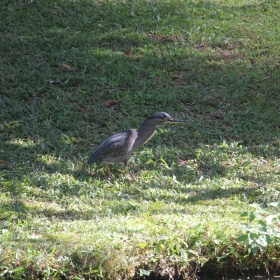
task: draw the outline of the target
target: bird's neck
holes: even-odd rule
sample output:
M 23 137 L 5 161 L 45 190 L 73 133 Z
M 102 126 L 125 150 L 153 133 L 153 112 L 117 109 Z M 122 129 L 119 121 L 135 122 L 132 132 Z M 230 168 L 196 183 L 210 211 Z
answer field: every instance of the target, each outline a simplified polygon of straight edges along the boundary
M 144 122 L 137 131 L 138 135 L 134 145 L 133 150 L 135 150 L 137 149 L 146 143 L 154 134 L 157 127 L 157 126 L 155 123 L 154 125 L 152 124 L 146 125 L 146 122 Z

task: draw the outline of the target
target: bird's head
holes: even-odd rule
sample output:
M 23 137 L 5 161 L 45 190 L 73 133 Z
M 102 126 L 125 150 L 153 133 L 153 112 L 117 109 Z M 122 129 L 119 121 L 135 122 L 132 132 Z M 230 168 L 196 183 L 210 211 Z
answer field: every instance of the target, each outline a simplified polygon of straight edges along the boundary
M 158 125 L 171 124 L 182 124 L 187 123 L 187 121 L 176 119 L 172 117 L 168 114 L 164 112 L 160 112 L 158 113 L 151 115 L 153 116 L 148 117 L 147 121 L 149 121 L 149 120 L 154 122 Z

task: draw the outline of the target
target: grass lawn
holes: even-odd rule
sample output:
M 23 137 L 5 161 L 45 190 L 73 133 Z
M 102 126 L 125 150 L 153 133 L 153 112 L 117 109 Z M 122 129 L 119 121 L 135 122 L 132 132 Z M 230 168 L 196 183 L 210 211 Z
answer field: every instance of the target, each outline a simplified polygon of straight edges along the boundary
M 234 274 L 253 275 L 279 273 L 280 261 L 280 124 L 280 25 L 279 21 L 280 1 L 276 0 L 60 0 L 53 1 L 33 0 L 2 0 L 0 4 L 0 262 L 0 279 L 150 279 L 162 276 L 166 279 L 195 279 L 199 272 L 207 278 Z M 89 155 L 104 139 L 123 129 L 139 127 L 149 115 L 164 111 L 175 117 L 188 120 L 188 125 L 160 127 L 150 141 L 131 157 L 129 168 L 138 181 L 132 181 L 123 168 L 117 165 L 112 168 L 113 177 L 108 179 L 106 166 L 101 164 L 90 167 L 86 164 Z

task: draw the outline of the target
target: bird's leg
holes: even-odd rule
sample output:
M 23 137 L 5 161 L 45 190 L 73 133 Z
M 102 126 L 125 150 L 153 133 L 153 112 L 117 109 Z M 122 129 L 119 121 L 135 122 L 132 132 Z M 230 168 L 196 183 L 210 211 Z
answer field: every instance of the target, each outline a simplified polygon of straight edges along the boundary
M 125 168 L 128 174 L 129 174 L 132 179 L 132 180 L 136 181 L 136 178 L 132 175 L 134 174 L 131 174 L 128 168 L 128 166 L 125 167 Z
M 124 166 L 126 171 L 130 176 L 132 179 L 132 180 L 136 181 L 136 178 L 129 172 L 128 165 L 128 160 L 126 159 L 122 162 Z
M 111 165 L 107 164 L 108 176 L 110 179 L 111 177 L 111 175 L 110 166 Z

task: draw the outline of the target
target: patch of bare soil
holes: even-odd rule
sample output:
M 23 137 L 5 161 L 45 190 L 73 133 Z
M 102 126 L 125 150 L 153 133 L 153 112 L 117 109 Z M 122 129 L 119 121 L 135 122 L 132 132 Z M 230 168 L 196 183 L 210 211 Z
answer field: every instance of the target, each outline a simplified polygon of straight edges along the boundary
M 215 54 L 222 59 L 226 61 L 231 61 L 239 59 L 244 59 L 245 55 L 243 53 L 239 53 L 236 49 L 237 49 L 237 46 L 228 44 L 226 44 L 218 46 L 212 45 L 202 44 L 195 47 L 202 52 L 206 52 L 210 54 Z

